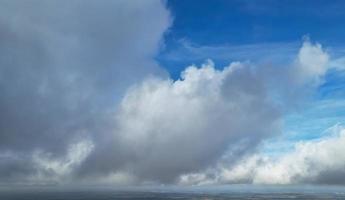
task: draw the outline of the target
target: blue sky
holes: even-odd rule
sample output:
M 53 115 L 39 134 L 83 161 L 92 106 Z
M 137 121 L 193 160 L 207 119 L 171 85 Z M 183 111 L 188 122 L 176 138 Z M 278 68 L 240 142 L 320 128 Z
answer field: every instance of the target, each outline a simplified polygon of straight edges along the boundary
M 259 1 L 236 1 L 219 0 L 211 1 L 185 1 L 169 0 L 167 4 L 174 22 L 165 35 L 165 46 L 156 58 L 169 72 L 173 79 L 177 79 L 186 66 L 203 63 L 207 59 L 212 59 L 218 67 L 226 66 L 233 61 L 247 61 L 278 65 L 294 58 L 298 51 L 304 38 L 308 37 L 313 41 L 320 43 L 335 62 L 331 63 L 342 66 L 341 56 L 344 55 L 345 29 L 344 23 L 345 19 L 345 13 L 343 9 L 345 5 L 344 1 L 309 0 L 305 1 L 290 0 L 276 1 L 269 0 Z M 328 127 L 345 123 L 345 73 L 334 70 L 330 70 L 326 75 L 324 83 L 320 85 L 311 98 L 303 105 L 303 109 L 297 109 L 284 117 L 285 122 L 283 139 L 279 137 L 276 142 L 284 141 L 284 146 L 279 143 L 282 149 L 289 149 L 295 141 L 316 139 L 325 135 Z M 268 151 L 280 151 L 268 148 Z
M 176 63 L 180 66 L 180 63 L 169 60 L 169 55 L 176 51 L 181 51 L 181 41 L 188 42 L 197 46 L 228 46 L 235 47 L 245 45 L 264 45 L 285 44 L 292 48 L 298 49 L 301 40 L 306 35 L 329 48 L 341 48 L 344 42 L 345 26 L 342 26 L 345 16 L 343 9 L 345 6 L 345 1 L 322 1 L 318 0 L 314 1 L 310 0 L 301 2 L 296 0 L 288 1 L 287 0 L 279 1 L 266 0 L 262 1 L 237 0 L 233 1 L 220 0 L 210 1 L 204 1 L 197 3 L 193 1 L 182 1 L 173 0 L 167 1 L 168 7 L 171 11 L 173 19 L 173 24 L 165 36 L 165 48 L 158 57 L 161 61 L 173 75 L 176 75 Z M 252 53 L 248 51 L 247 59 L 251 59 Z M 201 58 L 196 58 L 193 62 L 200 62 Z M 229 60 L 237 57 L 229 55 Z M 181 65 L 186 65 L 187 63 L 181 60 Z M 212 57 L 212 52 L 210 52 L 209 57 Z M 219 61 L 225 61 L 220 58 Z
M 343 9 L 345 1 L 322 1 L 318 0 L 314 1 L 310 0 L 305 1 L 291 0 L 276 1 L 272 0 L 257 1 L 241 0 L 228 1 L 224 0 L 204 1 L 197 3 L 190 1 L 183 2 L 174 0 L 168 1 L 168 7 L 172 12 L 174 23 L 167 37 L 168 41 L 175 39 L 186 38 L 192 39 L 196 43 L 203 45 L 230 44 L 241 44 L 271 42 L 292 42 L 298 40 L 305 34 L 310 34 L 316 40 L 322 43 L 338 43 L 344 42 L 343 36 L 345 28 L 341 25 L 345 16 Z
M 213 47 L 226 46 L 236 47 L 246 45 L 270 45 L 279 44 L 279 50 L 292 52 L 298 48 L 301 41 L 304 36 L 308 35 L 314 40 L 330 48 L 341 48 L 345 40 L 343 36 L 345 32 L 345 28 L 344 24 L 345 14 L 342 9 L 345 5 L 345 1 L 332 1 L 332 3 L 325 1 L 298 1 L 294 0 L 290 1 L 274 1 L 270 0 L 258 1 L 239 0 L 231 1 L 222 0 L 208 1 L 199 1 L 196 3 L 193 1 L 185 1 L 169 0 L 167 4 L 172 13 L 173 19 L 173 24 L 167 32 L 165 36 L 165 47 L 158 57 L 158 58 L 167 68 L 173 76 L 176 76 L 181 68 L 176 69 L 176 64 L 186 65 L 191 61 L 197 63 L 206 58 L 190 58 L 186 61 L 175 62 L 169 59 L 169 55 L 176 53 L 176 51 L 184 51 L 181 42 L 186 42 L 199 46 L 211 46 Z M 228 58 L 218 59 L 221 62 L 238 58 L 229 54 Z M 249 52 L 245 59 L 252 59 L 253 53 Z M 290 47 L 281 47 L 282 43 Z M 215 56 L 208 53 L 208 57 Z

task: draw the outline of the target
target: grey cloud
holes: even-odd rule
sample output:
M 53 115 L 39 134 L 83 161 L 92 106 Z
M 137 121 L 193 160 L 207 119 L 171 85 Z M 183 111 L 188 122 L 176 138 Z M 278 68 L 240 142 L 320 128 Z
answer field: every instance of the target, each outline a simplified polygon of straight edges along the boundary
M 101 143 L 109 132 L 112 123 L 109 115 L 116 110 L 116 106 L 128 85 L 134 83 L 151 74 L 159 74 L 164 76 L 165 72 L 159 68 L 152 58 L 160 47 L 162 36 L 170 23 L 169 13 L 162 2 L 158 1 L 56 1 L 6 1 L 0 1 L 0 44 L 0 152 L 11 152 L 15 154 L 32 154 L 37 151 L 50 152 L 50 157 L 59 159 L 67 153 L 67 147 L 79 140 L 87 138 L 91 138 L 94 143 Z M 8 171 L 1 167 L 0 176 L 5 176 Z M 21 171 L 13 167 L 13 173 Z M 26 175 L 31 176 L 29 170 Z M 11 161 L 0 164 L 7 164 Z
M 35 165 L 30 158 L 30 157 L 23 155 L 25 156 L 14 155 L 16 156 L 11 155 L 13 156 L 1 156 L 0 165 L 1 177 L 1 181 L 0 185 L 3 185 L 4 183 L 11 184 L 25 181 L 23 179 L 27 177 L 28 174 L 32 174 L 37 173 L 37 169 L 38 170 L 35 166 Z

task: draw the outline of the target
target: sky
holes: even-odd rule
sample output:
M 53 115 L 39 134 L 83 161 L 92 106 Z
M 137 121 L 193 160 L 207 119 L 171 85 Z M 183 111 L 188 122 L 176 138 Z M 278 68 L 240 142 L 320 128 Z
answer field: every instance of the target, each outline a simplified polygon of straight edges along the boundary
M 68 0 L 36 1 L 0 0 L 0 187 L 85 185 L 118 186 L 177 185 L 176 186 L 245 184 L 289 185 L 300 184 L 323 185 L 345 185 L 345 107 L 345 50 L 344 1 L 223 1 L 168 1 L 150 0 L 146 1 Z

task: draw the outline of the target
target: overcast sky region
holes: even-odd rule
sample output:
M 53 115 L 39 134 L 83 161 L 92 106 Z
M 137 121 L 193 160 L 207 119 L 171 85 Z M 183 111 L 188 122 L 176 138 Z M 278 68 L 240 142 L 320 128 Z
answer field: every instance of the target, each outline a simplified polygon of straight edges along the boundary
M 344 1 L 234 1 L 219 0 L 206 2 L 169 0 L 165 1 L 153 0 L 73 0 L 0 0 L 0 187 L 68 185 L 100 185 L 123 186 L 174 185 L 178 186 L 244 184 L 277 185 L 307 184 L 316 185 L 345 185 L 345 50 Z

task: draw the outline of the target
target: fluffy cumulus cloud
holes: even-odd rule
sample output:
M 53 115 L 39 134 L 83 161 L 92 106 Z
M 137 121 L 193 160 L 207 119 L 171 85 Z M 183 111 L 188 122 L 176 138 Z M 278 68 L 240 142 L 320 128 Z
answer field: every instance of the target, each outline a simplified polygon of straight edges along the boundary
M 161 46 L 162 37 L 170 24 L 169 12 L 162 1 L 1 1 L 0 6 L 0 36 L 2 43 L 0 50 L 0 184 L 103 183 L 111 184 L 170 183 L 194 184 L 205 183 L 230 183 L 249 182 L 254 183 L 333 182 L 339 181 L 334 174 L 343 166 L 343 159 L 334 160 L 336 151 L 341 153 L 343 134 L 317 142 L 301 143 L 294 152 L 274 161 L 255 153 L 261 141 L 281 132 L 282 117 L 289 108 L 288 101 L 280 104 L 281 99 L 294 99 L 307 94 L 319 85 L 328 69 L 329 56 L 320 45 L 305 41 L 294 60 L 282 67 L 275 68 L 248 63 L 234 62 L 225 67 L 216 67 L 210 59 L 201 66 L 188 66 L 177 81 L 169 79 L 153 58 Z
M 340 152 L 344 152 L 345 134 L 345 128 L 340 126 L 336 126 L 329 130 L 331 135 L 316 140 L 300 142 L 297 143 L 292 151 L 283 154 L 277 157 L 272 158 L 262 154 L 254 154 L 239 160 L 236 165 L 229 167 L 223 164 L 219 164 L 218 168 L 208 173 L 214 176 L 207 176 L 207 173 L 198 173 L 182 176 L 179 182 L 186 184 L 198 184 L 221 183 L 244 183 L 267 184 L 298 184 L 302 183 L 315 184 L 344 184 L 344 174 L 345 158 Z
M 302 47 L 299 52 L 298 56 L 296 60 L 296 64 L 293 69 L 294 71 L 295 69 L 294 74 L 298 82 L 302 82 L 311 81 L 318 83 L 320 81 L 319 79 L 323 77 L 328 69 L 329 56 L 328 54 L 324 52 L 321 45 L 317 43 L 316 44 L 312 44 L 309 40 L 310 39 L 306 39 L 306 41 L 304 42 Z
M 239 63 L 234 63 L 222 70 L 216 70 L 210 61 L 199 68 L 191 66 L 184 71 L 180 80 L 175 81 L 158 79 L 150 79 L 130 89 L 121 103 L 117 117 L 117 129 L 121 143 L 126 149 L 127 157 L 133 158 L 129 163 L 129 167 L 137 176 L 149 179 L 167 181 L 172 181 L 181 174 L 203 169 L 214 164 L 226 152 L 230 152 L 229 157 L 234 160 L 253 149 L 261 139 L 275 132 L 279 126 L 279 113 L 268 98 L 262 82 L 258 79 L 250 68 Z

